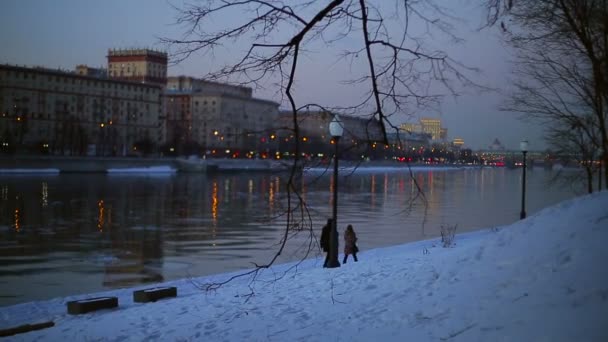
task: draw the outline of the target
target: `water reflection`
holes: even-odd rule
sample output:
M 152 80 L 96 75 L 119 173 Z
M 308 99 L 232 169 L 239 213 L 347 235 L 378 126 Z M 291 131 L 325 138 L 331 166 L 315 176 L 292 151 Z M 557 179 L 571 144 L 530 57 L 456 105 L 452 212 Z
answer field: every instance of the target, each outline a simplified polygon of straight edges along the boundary
M 48 183 L 44 181 L 42 183 L 42 187 L 41 192 L 42 196 L 41 197 L 42 207 L 47 207 L 48 205 Z
M 14 227 L 16 232 L 19 232 L 20 228 L 20 220 L 19 209 L 16 208 L 15 210 L 14 217 Z
M 62 175 L 50 177 L 0 177 L 0 261 L 4 266 L 0 270 L 0 305 L 146 283 L 228 271 L 250 266 L 251 262 L 263 262 L 273 255 L 276 244 L 283 235 L 287 202 L 285 190 L 287 175 L 264 174 L 192 175 L 187 174 L 168 177 L 136 177 L 96 175 Z M 339 232 L 347 224 L 354 224 L 362 250 L 436 236 L 441 224 L 458 224 L 459 231 L 510 223 L 518 219 L 520 198 L 520 172 L 503 169 L 432 171 L 415 173 L 414 177 L 426 196 L 427 208 L 417 201 L 411 211 L 406 210 L 418 188 L 407 172 L 378 172 L 341 175 L 339 182 Z M 319 229 L 331 215 L 333 182 L 331 173 L 307 174 L 294 180 L 311 211 L 313 228 Z M 553 175 L 547 172 L 534 170 L 529 177 L 529 212 L 533 213 L 543 207 L 574 195 L 569 189 L 547 188 L 546 181 Z M 302 255 L 299 244 L 307 241 L 307 235 L 290 237 L 289 246 L 279 261 L 292 260 Z
M 104 208 L 103 204 L 104 204 L 103 200 L 99 200 L 98 203 L 98 220 L 97 227 L 100 232 L 103 232 L 104 220 L 105 222 Z

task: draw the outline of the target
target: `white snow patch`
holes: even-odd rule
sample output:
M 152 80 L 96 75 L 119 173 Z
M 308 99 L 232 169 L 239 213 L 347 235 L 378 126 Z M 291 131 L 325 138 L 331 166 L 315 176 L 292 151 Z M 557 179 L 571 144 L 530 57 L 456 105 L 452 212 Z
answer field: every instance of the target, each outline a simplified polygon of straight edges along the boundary
M 151 166 L 153 167 L 130 168 L 112 168 L 107 170 L 107 173 L 112 174 L 173 174 L 177 172 L 177 170 L 169 166 Z
M 0 169 L 0 174 L 53 174 L 59 174 L 60 170 L 59 169 L 49 168 L 43 168 L 39 169 Z
M 413 166 L 409 168 L 406 166 L 370 166 L 348 167 L 339 167 L 339 172 L 371 173 L 384 172 L 409 172 L 410 168 L 412 172 L 429 171 L 446 171 L 463 170 L 467 167 L 453 166 Z M 305 172 L 317 173 L 320 172 L 333 172 L 333 166 L 332 165 L 325 167 L 306 167 L 302 170 Z

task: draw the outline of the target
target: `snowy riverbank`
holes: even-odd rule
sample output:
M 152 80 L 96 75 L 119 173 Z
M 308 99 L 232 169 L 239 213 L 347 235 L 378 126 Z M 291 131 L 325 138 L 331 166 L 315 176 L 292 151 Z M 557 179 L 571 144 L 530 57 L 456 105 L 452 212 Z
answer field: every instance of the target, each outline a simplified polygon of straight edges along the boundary
M 258 171 L 267 172 L 288 171 L 293 165 L 293 161 L 289 160 L 215 158 L 203 159 L 193 157 L 187 158 L 178 157 L 174 158 L 101 157 L 33 156 L 25 156 L 21 157 L 0 157 L 0 175 L 22 175 L 76 173 L 129 173 L 133 175 L 139 175 L 182 172 L 192 173 Z M 449 170 L 476 167 L 481 166 L 472 166 L 445 164 L 410 164 L 380 160 L 365 162 L 341 161 L 340 172 L 401 172 L 411 167 L 412 171 L 431 170 Z M 305 162 L 304 170 L 314 172 L 333 172 L 333 167 L 329 164 L 321 165 L 318 160 L 314 162 Z
M 83 296 L 28 303 L 0 308 L 0 330 L 26 323 L 54 321 L 55 327 L 13 336 L 8 339 L 53 341 L 70 340 L 124 340 L 289 341 L 293 340 L 324 341 L 601 341 L 608 340 L 608 327 L 604 324 L 608 313 L 608 274 L 604 271 L 608 257 L 608 191 L 562 203 L 512 225 L 456 236 L 456 245 L 451 248 L 440 248 L 437 239 L 361 252 L 358 263 L 349 262 L 337 269 L 322 269 L 322 259 L 307 260 L 295 269 L 281 264 L 267 271 L 253 284 L 249 278 L 235 280 L 214 292 L 203 293 L 193 284 L 226 279 L 230 274 L 165 283 L 178 288 L 178 297 L 147 304 L 133 303 L 131 289 L 113 291 L 90 296 L 111 295 L 119 298 L 119 308 L 75 316 L 67 315 L 66 302 Z

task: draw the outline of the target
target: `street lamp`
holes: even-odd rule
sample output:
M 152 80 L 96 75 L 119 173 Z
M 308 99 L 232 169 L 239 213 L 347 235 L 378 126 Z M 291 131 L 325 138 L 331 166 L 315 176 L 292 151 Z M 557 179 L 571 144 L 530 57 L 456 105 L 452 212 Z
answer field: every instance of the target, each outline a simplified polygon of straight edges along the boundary
M 520 142 L 520 150 L 522 151 L 523 155 L 523 168 L 522 189 L 522 197 L 521 208 L 520 219 L 522 219 L 526 218 L 525 206 L 525 202 L 526 180 L 526 155 L 528 151 L 528 140 L 524 140 Z
M 329 259 L 327 267 L 330 268 L 340 267 L 340 264 L 338 260 L 338 243 L 337 220 L 338 185 L 338 153 L 339 151 L 338 146 L 339 140 L 343 134 L 343 124 L 338 115 L 335 115 L 329 126 L 329 132 L 333 139 L 335 147 L 333 181 L 333 213 L 332 211 L 333 224 L 331 228 L 330 234 Z

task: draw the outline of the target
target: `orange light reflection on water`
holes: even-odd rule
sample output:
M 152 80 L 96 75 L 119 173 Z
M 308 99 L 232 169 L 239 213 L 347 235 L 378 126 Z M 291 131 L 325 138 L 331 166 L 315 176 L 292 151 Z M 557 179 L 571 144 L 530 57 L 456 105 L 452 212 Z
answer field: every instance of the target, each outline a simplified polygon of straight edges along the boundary
M 14 227 L 16 232 L 19 232 L 20 230 L 20 214 L 19 209 L 16 208 L 14 212 Z
M 218 215 L 218 186 L 217 181 L 213 181 L 212 188 L 212 205 L 211 210 L 214 227 L 217 223 Z
M 105 221 L 104 216 L 104 202 L 103 200 L 99 200 L 98 203 L 98 220 L 97 227 L 99 231 L 99 232 L 103 232 L 104 225 Z

